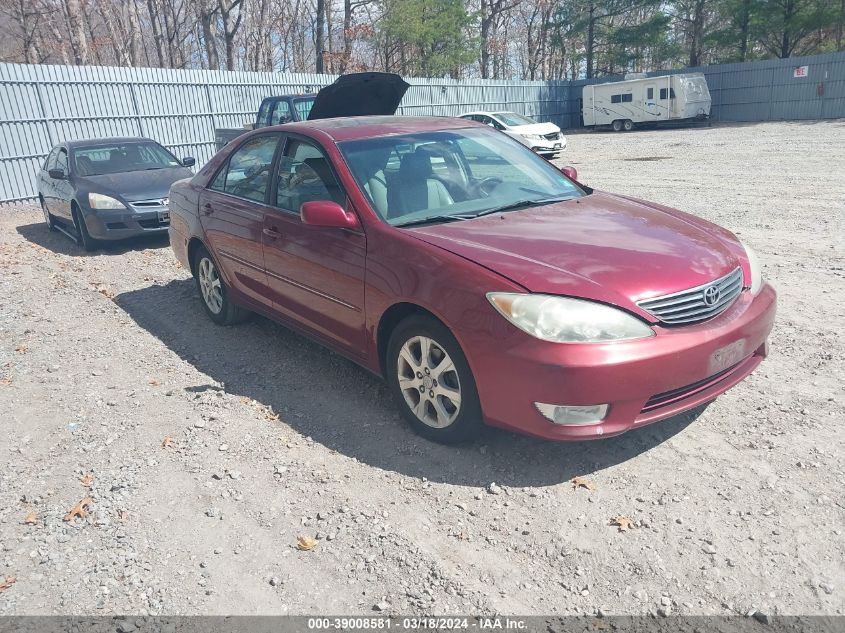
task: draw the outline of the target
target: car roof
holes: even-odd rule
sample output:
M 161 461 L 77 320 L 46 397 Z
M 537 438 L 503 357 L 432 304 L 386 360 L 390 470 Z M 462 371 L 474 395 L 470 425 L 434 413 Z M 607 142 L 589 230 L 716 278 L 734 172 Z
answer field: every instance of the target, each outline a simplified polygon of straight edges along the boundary
M 407 134 L 483 126 L 482 124 L 454 117 L 414 117 L 413 116 L 370 116 L 331 118 L 289 123 L 274 127 L 283 131 L 308 133 L 314 131 L 321 132 L 336 142 L 402 134 Z
M 84 147 L 90 147 L 118 143 L 141 142 L 156 142 L 151 139 L 142 137 L 109 137 L 105 138 L 72 140 L 57 144 L 57 146 L 64 146 L 70 149 L 76 149 Z

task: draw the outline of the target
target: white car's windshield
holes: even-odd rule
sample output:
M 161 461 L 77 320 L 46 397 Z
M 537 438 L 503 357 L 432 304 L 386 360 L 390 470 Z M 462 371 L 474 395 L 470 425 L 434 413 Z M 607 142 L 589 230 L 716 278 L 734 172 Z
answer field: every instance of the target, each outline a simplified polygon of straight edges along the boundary
M 497 112 L 494 116 L 507 126 L 514 127 L 526 125 L 535 125 L 537 122 L 530 118 L 513 112 Z
M 506 136 L 485 128 L 469 128 L 342 142 L 339 146 L 355 179 L 381 218 L 394 226 L 464 219 L 498 211 L 512 210 L 585 195 L 584 191 L 546 161 Z

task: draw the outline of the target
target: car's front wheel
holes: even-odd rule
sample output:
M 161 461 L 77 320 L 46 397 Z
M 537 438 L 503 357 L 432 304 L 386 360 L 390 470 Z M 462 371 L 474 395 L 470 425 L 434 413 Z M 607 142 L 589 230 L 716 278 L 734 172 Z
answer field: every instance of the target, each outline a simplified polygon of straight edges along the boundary
M 392 334 L 388 345 L 386 366 L 388 383 L 403 414 L 417 433 L 431 440 L 443 443 L 454 443 L 473 439 L 478 433 L 482 425 L 481 411 L 474 379 L 466 359 L 457 341 L 448 329 L 431 317 L 415 316 L 402 321 Z
M 74 204 L 72 211 L 72 216 L 76 233 L 77 240 L 80 246 L 82 246 L 84 250 L 89 252 L 95 250 L 98 244 L 96 240 L 92 238 L 88 231 L 83 214 L 79 210 Z
M 220 325 L 230 325 L 242 321 L 249 315 L 247 311 L 231 302 L 227 288 L 216 263 L 205 247 L 199 247 L 194 257 L 194 269 L 197 286 L 200 293 L 203 305 L 208 316 L 216 323 Z
M 55 221 L 52 215 L 48 210 L 45 201 L 40 198 L 40 202 L 46 225 L 49 231 L 56 231 Z

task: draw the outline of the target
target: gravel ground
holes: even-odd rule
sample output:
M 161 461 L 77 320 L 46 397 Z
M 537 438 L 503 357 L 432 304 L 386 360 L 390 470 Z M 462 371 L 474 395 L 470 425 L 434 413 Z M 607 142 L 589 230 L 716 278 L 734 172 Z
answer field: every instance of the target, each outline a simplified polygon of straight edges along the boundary
M 489 429 L 474 445 L 450 448 L 425 442 L 405 428 L 380 380 L 304 338 L 262 318 L 235 328 L 218 328 L 204 316 L 190 275 L 178 266 L 165 240 L 134 242 L 87 254 L 60 234 L 49 234 L 36 207 L 0 209 L 0 464 L 0 614 L 257 614 L 371 613 L 666 614 L 843 614 L 845 610 L 845 525 L 843 320 L 845 292 L 842 242 L 845 193 L 845 121 L 571 135 L 563 162 L 575 165 L 588 185 L 668 203 L 727 226 L 759 251 L 767 276 L 781 294 L 770 357 L 754 375 L 705 409 L 615 438 L 582 444 L 549 443 Z M 622 533 L 608 521 L 619 514 L 633 519 L 635 527 Z M 64 521 L 67 512 L 88 496 L 87 515 Z M 314 549 L 297 550 L 297 537 L 317 540 Z M 587 479 L 595 489 L 572 487 L 575 476 Z

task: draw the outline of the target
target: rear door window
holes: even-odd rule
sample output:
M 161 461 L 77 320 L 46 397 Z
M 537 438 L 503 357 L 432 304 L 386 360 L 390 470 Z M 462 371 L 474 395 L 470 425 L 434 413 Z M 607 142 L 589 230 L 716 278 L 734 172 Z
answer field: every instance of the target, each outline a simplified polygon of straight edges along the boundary
M 293 120 L 290 105 L 287 101 L 282 100 L 276 102 L 271 115 L 270 125 L 278 125 L 290 122 Z

